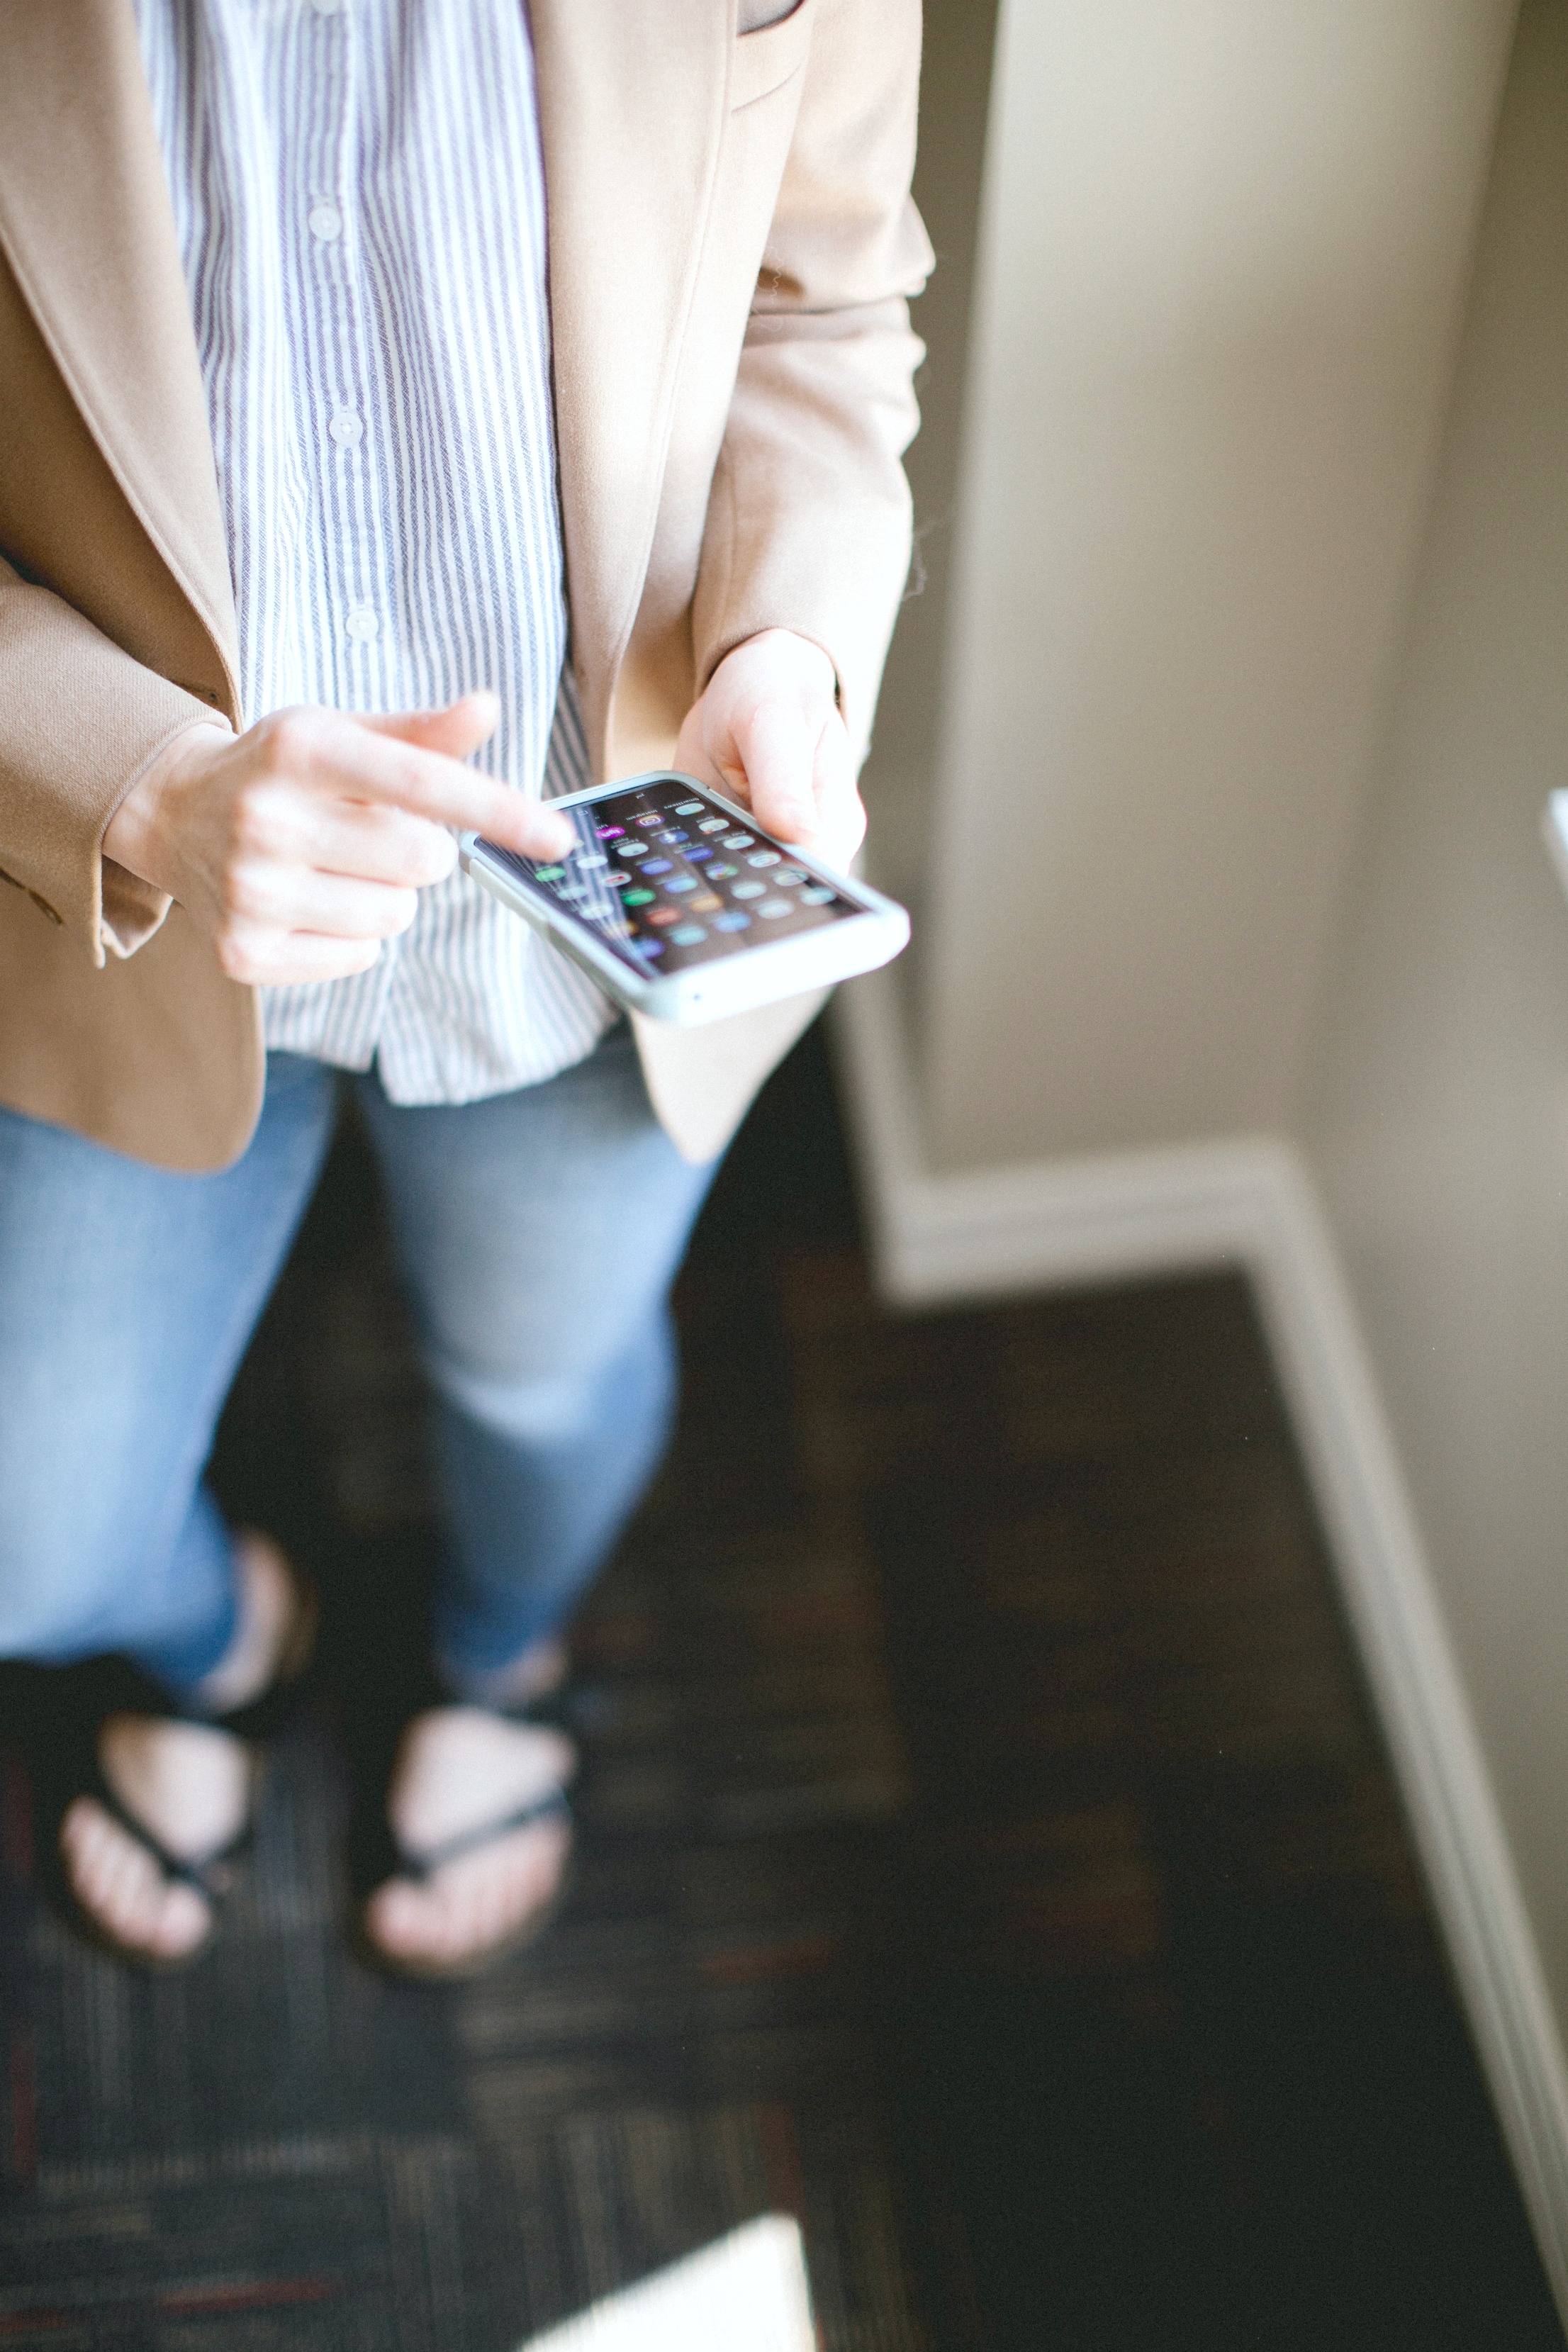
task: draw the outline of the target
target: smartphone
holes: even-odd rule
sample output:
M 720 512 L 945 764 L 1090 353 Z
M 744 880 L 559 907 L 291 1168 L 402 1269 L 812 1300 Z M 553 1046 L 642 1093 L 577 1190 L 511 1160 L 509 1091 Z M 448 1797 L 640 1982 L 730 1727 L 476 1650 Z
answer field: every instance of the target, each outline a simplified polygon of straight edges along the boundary
M 468 833 L 458 837 L 461 864 L 481 886 L 574 959 L 622 1006 L 689 1027 L 788 998 L 879 967 L 900 952 L 909 938 L 909 916 L 900 905 L 762 830 L 746 812 L 687 775 L 660 770 L 565 796 L 549 804 L 571 819 L 578 838 L 562 860 L 531 859 Z

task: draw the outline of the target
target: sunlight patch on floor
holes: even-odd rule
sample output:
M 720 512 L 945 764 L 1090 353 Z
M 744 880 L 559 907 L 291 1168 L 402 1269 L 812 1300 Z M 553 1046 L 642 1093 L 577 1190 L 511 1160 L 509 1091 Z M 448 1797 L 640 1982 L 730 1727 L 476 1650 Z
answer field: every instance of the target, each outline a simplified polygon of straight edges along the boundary
M 797 2224 L 782 2216 L 768 2216 L 741 2228 L 695 2254 L 608 2298 L 520 2347 L 518 2352 L 815 2352 L 816 2343 L 803 2247 Z

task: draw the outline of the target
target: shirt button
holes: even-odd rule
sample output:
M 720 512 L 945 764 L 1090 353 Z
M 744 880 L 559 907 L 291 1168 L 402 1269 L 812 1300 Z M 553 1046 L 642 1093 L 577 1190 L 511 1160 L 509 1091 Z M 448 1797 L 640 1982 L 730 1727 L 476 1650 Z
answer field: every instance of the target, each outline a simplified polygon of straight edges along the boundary
M 335 443 L 345 448 L 356 446 L 363 437 L 364 426 L 362 419 L 356 412 L 346 408 L 336 411 L 330 419 L 329 431 Z
M 321 203 L 312 207 L 308 216 L 310 231 L 317 239 L 323 242 L 334 241 L 341 236 L 343 226 L 342 215 L 337 206 L 330 203 Z
M 345 625 L 348 635 L 356 642 L 369 642 L 379 634 L 379 618 L 374 610 L 367 606 L 356 606 L 347 614 Z

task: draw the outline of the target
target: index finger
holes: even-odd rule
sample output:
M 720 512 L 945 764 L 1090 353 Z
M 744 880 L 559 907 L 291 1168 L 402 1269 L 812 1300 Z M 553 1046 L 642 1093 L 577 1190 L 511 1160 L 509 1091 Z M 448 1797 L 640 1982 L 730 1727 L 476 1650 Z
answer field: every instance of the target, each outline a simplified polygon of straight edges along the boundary
M 347 797 L 395 806 L 454 830 L 471 830 L 524 855 L 552 857 L 567 853 L 575 837 L 568 820 L 542 803 L 441 752 L 425 749 L 360 724 L 342 714 L 334 714 L 323 726 L 309 763 Z

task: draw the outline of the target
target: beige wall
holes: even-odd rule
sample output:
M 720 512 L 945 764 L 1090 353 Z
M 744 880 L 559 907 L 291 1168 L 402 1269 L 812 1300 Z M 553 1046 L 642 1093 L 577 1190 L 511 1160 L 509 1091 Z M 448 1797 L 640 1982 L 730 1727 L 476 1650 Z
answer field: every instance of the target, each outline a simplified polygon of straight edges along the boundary
M 896 653 L 870 789 L 890 803 L 933 742 L 937 812 L 924 862 L 917 1034 L 932 1160 L 950 1168 L 1281 1126 L 1298 1092 L 1311 1001 L 1405 598 L 1447 386 L 1514 0 L 1004 0 L 992 103 L 952 563 Z M 950 373 L 922 462 L 937 487 L 958 426 Z M 910 835 L 889 821 L 879 870 L 910 884 Z M 941 680 L 935 717 L 909 677 Z
M 1568 2021 L 1568 904 L 1544 857 L 1538 822 L 1547 790 L 1568 782 L 1568 8 L 1562 0 L 1528 0 L 1511 73 L 1447 437 L 1388 739 L 1355 863 L 1352 898 L 1329 969 L 1304 1129 L 1373 1359 L 1552 1986 L 1559 2021 Z

